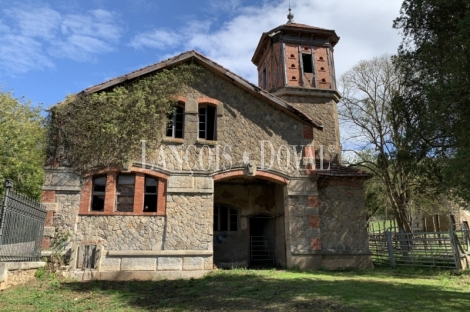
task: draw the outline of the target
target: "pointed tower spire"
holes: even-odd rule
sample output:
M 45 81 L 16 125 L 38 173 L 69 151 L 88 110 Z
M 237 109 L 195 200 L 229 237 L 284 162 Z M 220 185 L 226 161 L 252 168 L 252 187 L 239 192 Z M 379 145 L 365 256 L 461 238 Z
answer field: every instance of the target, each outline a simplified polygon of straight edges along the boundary
M 291 7 L 290 2 L 289 0 L 289 14 L 287 16 L 288 20 L 287 24 L 289 24 L 294 23 L 294 19 L 293 21 L 294 16 L 291 11 Z

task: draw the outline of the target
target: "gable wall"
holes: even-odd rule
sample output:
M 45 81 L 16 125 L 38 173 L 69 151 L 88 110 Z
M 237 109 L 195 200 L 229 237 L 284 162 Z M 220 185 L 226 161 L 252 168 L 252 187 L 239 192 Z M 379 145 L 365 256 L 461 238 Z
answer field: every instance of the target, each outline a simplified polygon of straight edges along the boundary
M 179 164 L 172 150 L 173 145 L 183 161 L 182 171 L 190 171 L 190 167 L 195 171 L 199 170 L 215 172 L 217 160 L 216 153 L 217 146 L 219 146 L 219 171 L 223 165 L 229 166 L 229 162 L 222 155 L 225 146 L 227 154 L 231 157 L 232 167 L 243 166 L 243 158 L 245 151 L 250 159 L 260 166 L 263 160 L 262 153 L 262 144 L 264 140 L 264 153 L 265 167 L 269 166 L 271 155 L 274 157 L 273 168 L 290 175 L 296 175 L 300 174 L 294 167 L 294 153 L 291 145 L 296 145 L 298 161 L 302 156 L 300 145 L 310 143 L 312 139 L 304 140 L 304 123 L 292 117 L 242 90 L 233 84 L 206 71 L 204 75 L 197 83 L 183 91 L 181 97 L 185 102 L 185 132 L 183 140 L 167 140 L 161 145 L 165 155 L 165 162 L 168 170 L 179 170 Z M 198 102 L 202 104 L 206 102 L 204 98 L 216 103 L 217 109 L 217 140 L 210 142 L 198 139 L 198 130 L 197 126 L 198 118 L 197 112 Z M 159 151 L 147 151 L 148 163 L 163 165 Z M 272 155 L 268 140 L 275 149 Z M 291 158 L 289 167 L 287 163 L 287 157 Z M 188 155 L 188 162 L 185 161 L 186 151 Z M 209 148 L 213 157 L 209 157 Z M 203 161 L 201 167 L 200 156 Z M 280 146 L 284 146 L 280 151 Z

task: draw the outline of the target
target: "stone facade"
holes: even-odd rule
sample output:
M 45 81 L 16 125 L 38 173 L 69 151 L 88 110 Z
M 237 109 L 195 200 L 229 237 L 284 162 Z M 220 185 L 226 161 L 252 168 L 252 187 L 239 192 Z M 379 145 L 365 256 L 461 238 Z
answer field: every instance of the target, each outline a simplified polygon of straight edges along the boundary
M 261 254 L 263 264 L 285 267 L 318 268 L 371 267 L 367 240 L 362 181 L 371 176 L 341 166 L 338 119 L 336 107 L 339 96 L 336 90 L 332 49 L 337 37 L 321 35 L 302 50 L 290 37 L 283 43 L 271 43 L 264 34 L 255 56 L 262 83 L 266 82 L 273 94 L 256 87 L 196 52 L 189 52 L 142 70 L 143 74 L 182 62 L 194 62 L 204 68 L 199 80 L 183 89 L 177 98 L 180 106 L 184 107 L 184 138 L 164 138 L 160 147 L 153 151 L 146 150 L 144 159 L 137 159 L 127 168 L 112 168 L 93 173 L 80 180 L 70 169 L 58 167 L 46 170 L 43 198 L 48 210 L 43 248 L 52 248 L 64 232 L 70 233 L 71 273 L 78 278 L 131 279 L 198 277 L 217 267 L 253 266 Z M 212 140 L 199 139 L 199 108 L 207 105 L 215 108 L 215 134 Z M 117 211 L 116 206 L 120 195 L 117 187 L 120 175 L 134 175 L 133 204 L 124 211 Z M 309 86 L 301 72 L 303 54 L 311 54 L 315 64 Z M 157 182 L 153 211 L 145 208 L 147 177 Z M 93 209 L 95 176 L 107 180 L 100 190 L 103 204 L 101 209 Z M 98 92 L 121 82 L 125 78 L 119 78 L 83 91 L 87 93 Z M 284 65 L 299 73 L 299 81 L 293 82 L 286 79 Z

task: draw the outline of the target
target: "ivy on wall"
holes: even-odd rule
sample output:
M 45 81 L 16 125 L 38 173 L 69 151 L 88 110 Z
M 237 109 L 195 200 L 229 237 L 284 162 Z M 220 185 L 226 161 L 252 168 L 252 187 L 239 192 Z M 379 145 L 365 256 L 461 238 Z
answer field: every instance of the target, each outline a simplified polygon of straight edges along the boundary
M 156 148 L 160 143 L 166 128 L 168 115 L 174 110 L 177 95 L 199 75 L 201 68 L 196 65 L 183 64 L 169 70 L 165 69 L 157 73 L 142 77 L 96 93 L 87 94 L 83 92 L 69 97 L 62 103 L 57 105 L 51 109 L 48 120 L 48 135 L 47 166 L 70 166 L 81 176 L 90 171 L 110 167 L 119 167 L 126 166 L 129 162 L 141 159 L 141 140 L 145 140 L 148 149 Z

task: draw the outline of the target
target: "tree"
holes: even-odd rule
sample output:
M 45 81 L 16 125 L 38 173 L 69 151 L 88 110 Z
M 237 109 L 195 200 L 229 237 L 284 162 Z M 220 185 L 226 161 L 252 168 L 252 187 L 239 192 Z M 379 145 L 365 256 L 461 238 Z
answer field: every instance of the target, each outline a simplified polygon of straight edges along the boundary
M 30 102 L 23 99 L 18 99 L 14 97 L 12 92 L 6 92 L 0 91 L 0 181 L 2 184 L 0 187 L 0 193 L 3 193 L 3 180 L 8 179 L 13 180 L 16 189 L 25 194 L 36 198 L 40 198 L 44 175 L 43 167 L 44 163 L 45 132 L 43 125 L 43 119 L 40 114 L 41 110 L 39 107 L 33 108 Z
M 411 228 L 409 216 L 413 195 L 420 191 L 437 192 L 436 175 L 428 179 L 432 174 L 427 167 L 429 147 L 416 139 L 410 132 L 410 124 L 404 123 L 400 115 L 396 113 L 393 103 L 397 100 L 402 92 L 402 77 L 397 71 L 389 55 L 384 55 L 368 61 L 361 61 L 341 77 L 342 93 L 343 97 L 339 106 L 339 115 L 344 126 L 348 128 L 347 142 L 343 146 L 353 145 L 352 150 L 355 154 L 356 165 L 360 165 L 373 173 L 381 185 L 375 192 L 384 191 L 397 221 L 398 226 L 405 231 L 410 232 Z
M 47 164 L 51 166 L 63 165 L 73 168 L 78 175 L 82 176 L 90 171 L 110 167 L 126 167 L 130 162 L 142 159 L 141 152 L 142 140 L 146 141 L 147 150 L 154 150 L 159 145 L 167 125 L 167 116 L 174 110 L 176 102 L 176 96 L 188 84 L 192 82 L 201 70 L 195 65 L 188 65 L 184 64 L 170 70 L 165 69 L 155 74 L 138 78 L 134 80 L 97 93 L 87 94 L 83 92 L 69 97 L 62 103 L 52 108 L 48 121 L 48 139 Z
M 403 75 L 403 85 L 408 89 L 402 96 L 396 110 L 401 110 L 400 116 L 409 119 L 418 119 L 412 133 L 422 141 L 433 146 L 432 156 L 440 161 L 444 176 L 444 186 L 466 199 L 470 199 L 470 165 L 468 161 L 470 154 L 470 0 L 405 0 L 402 5 L 400 15 L 394 22 L 394 28 L 399 29 L 403 35 L 403 41 L 399 48 L 396 63 Z

